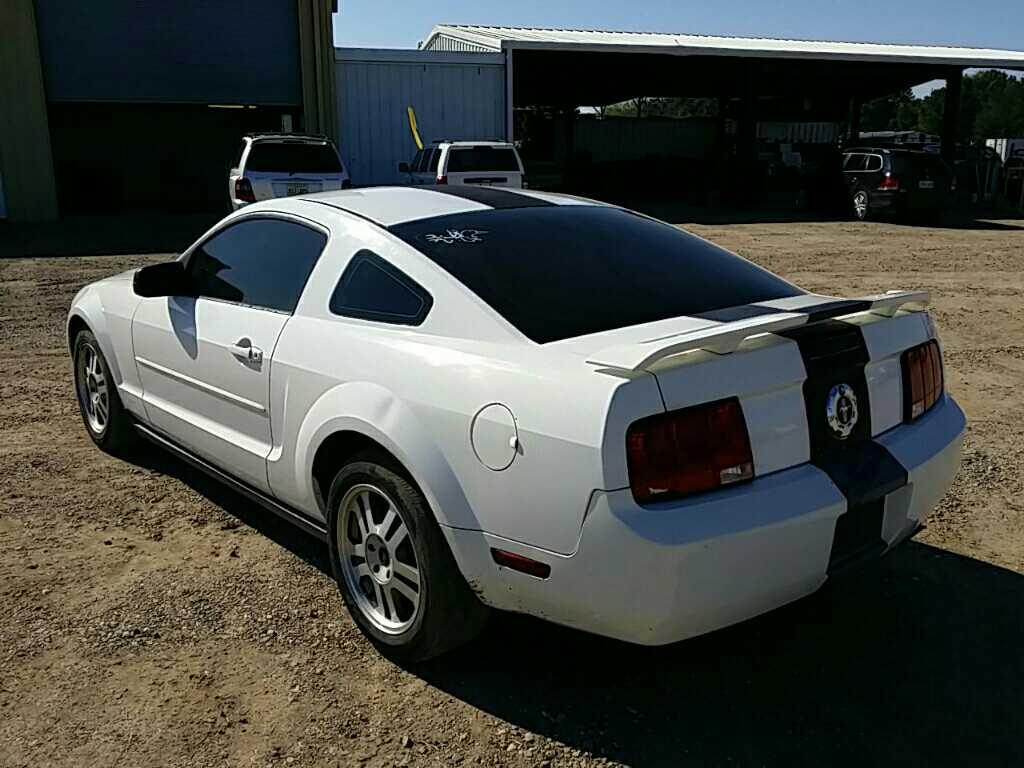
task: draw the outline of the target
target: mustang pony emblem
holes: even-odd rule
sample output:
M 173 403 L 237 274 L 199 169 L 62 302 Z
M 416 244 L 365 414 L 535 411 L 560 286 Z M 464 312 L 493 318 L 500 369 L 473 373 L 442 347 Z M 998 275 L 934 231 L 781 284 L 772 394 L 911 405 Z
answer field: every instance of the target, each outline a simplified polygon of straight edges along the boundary
M 841 383 L 831 387 L 826 400 L 826 414 L 828 423 L 833 432 L 838 439 L 845 439 L 851 434 L 858 420 L 858 407 L 856 395 L 853 390 L 848 384 Z
M 452 244 L 456 242 L 469 243 L 483 242 L 481 236 L 487 232 L 473 229 L 459 230 L 448 229 L 444 234 L 428 234 L 424 237 L 428 242 L 435 243 L 439 243 Z

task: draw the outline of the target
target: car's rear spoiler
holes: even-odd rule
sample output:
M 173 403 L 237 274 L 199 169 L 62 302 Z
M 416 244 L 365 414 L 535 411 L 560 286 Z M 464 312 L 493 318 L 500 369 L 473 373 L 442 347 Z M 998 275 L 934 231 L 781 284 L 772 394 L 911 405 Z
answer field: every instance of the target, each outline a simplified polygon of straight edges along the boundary
M 685 332 L 632 343 L 607 347 L 588 356 L 588 363 L 601 366 L 634 371 L 646 370 L 657 361 L 673 355 L 701 350 L 723 355 L 733 353 L 746 339 L 764 334 L 777 332 L 840 316 L 865 313 L 891 317 L 900 309 L 920 311 L 931 301 L 927 291 L 891 291 L 887 293 L 846 300 L 840 300 L 790 311 L 780 311 Z

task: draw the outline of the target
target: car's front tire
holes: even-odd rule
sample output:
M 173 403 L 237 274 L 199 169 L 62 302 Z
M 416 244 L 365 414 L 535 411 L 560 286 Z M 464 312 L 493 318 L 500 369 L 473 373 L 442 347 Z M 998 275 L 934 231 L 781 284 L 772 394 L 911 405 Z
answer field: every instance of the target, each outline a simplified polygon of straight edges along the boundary
M 74 338 L 73 349 L 74 377 L 76 394 L 83 422 L 90 437 L 96 445 L 106 452 L 116 455 L 135 443 L 135 434 L 131 417 L 124 408 L 108 364 L 93 333 L 84 329 Z
M 468 587 L 421 492 L 400 473 L 387 456 L 372 454 L 359 455 L 335 475 L 328 497 L 329 546 L 333 571 L 345 603 L 358 626 L 384 655 L 400 661 L 420 661 L 436 656 L 471 640 L 483 628 L 488 612 Z

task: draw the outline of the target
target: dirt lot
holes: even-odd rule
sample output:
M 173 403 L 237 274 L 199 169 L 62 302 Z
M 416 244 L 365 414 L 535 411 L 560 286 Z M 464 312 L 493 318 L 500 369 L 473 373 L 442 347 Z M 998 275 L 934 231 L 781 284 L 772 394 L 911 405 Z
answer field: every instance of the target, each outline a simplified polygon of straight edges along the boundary
M 424 765 L 562 766 L 566 765 L 1023 764 L 1024 749 L 1024 220 L 953 229 L 835 222 L 693 226 L 695 230 L 814 290 L 855 295 L 895 287 L 929 288 L 946 348 L 948 386 L 966 409 L 970 424 L 962 473 L 923 534 L 877 568 L 773 614 L 703 638 L 662 649 L 635 648 L 513 616 L 496 617 L 480 641 L 448 658 L 407 670 L 383 661 L 361 637 L 341 606 L 321 546 L 166 457 L 143 450 L 129 463 L 110 459 L 91 446 L 77 415 L 63 335 L 64 313 L 76 288 L 96 278 L 160 256 L 0 260 L 0 745 L 1 766 Z

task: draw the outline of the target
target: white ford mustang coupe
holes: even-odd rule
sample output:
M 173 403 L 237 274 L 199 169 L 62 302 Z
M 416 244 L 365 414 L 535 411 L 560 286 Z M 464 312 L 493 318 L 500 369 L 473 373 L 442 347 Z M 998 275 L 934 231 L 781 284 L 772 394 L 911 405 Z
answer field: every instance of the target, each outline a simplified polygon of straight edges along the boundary
M 835 574 L 889 550 L 915 533 L 949 486 L 958 468 L 965 418 L 944 389 L 941 350 L 921 292 L 894 292 L 847 300 L 812 294 L 690 233 L 621 208 L 542 192 L 463 187 L 363 189 L 265 201 L 228 216 L 177 259 L 106 279 L 83 288 L 73 300 L 67 326 L 78 398 L 87 432 L 102 449 L 117 453 L 140 434 L 327 542 L 339 589 L 357 624 L 385 654 L 421 660 L 465 642 L 480 629 L 489 607 L 527 613 L 595 633 L 644 644 L 665 644 L 741 621 L 814 592 Z

